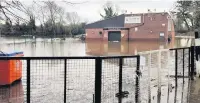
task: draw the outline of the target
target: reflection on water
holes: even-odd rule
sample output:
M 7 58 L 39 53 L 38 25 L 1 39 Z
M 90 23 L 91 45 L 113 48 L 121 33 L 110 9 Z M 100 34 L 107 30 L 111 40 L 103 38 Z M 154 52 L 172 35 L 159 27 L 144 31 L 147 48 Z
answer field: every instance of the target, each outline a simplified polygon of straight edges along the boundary
M 12 85 L 10 86 L 4 86 L 2 87 L 1 85 L 0 90 L 0 103 L 23 103 L 24 101 L 24 92 L 22 84 L 22 82 L 20 81 L 16 82 Z
M 82 56 L 93 55 L 97 56 L 114 55 L 133 55 L 138 53 L 138 52 L 154 50 L 171 48 L 186 47 L 191 45 L 192 39 L 176 39 L 170 42 L 171 43 L 160 41 L 141 41 L 121 42 L 113 42 L 93 41 L 86 41 L 85 43 L 77 40 L 72 39 L 68 39 L 64 41 L 59 41 L 59 40 L 52 42 L 48 39 L 42 39 L 38 38 L 36 43 L 34 42 L 26 42 L 25 43 L 23 39 L 15 39 L 15 43 L 10 39 L 6 40 L 4 37 L 4 41 L 8 41 L 0 44 L 0 50 L 5 52 L 20 51 L 24 51 L 26 57 L 27 56 Z
M 176 40 L 169 42 L 171 43 L 160 41 L 139 41 L 121 42 L 111 42 L 95 41 L 87 41 L 86 44 L 86 54 L 91 55 L 99 55 L 97 56 L 104 55 L 134 55 L 138 53 L 139 52 L 155 50 L 164 49 L 173 48 L 186 47 L 191 45 L 191 39 L 176 39 Z

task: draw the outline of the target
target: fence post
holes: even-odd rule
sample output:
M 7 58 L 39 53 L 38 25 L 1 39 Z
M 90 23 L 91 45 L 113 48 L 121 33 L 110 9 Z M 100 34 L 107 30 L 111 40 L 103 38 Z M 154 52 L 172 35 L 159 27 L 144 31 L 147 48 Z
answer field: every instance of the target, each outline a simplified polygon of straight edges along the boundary
M 27 103 L 30 103 L 30 91 L 31 93 L 30 88 L 30 77 L 31 79 L 30 75 L 31 77 L 30 72 L 30 59 L 27 59 Z
M 183 49 L 183 85 L 185 82 L 184 80 L 185 76 L 185 49 Z
M 122 92 L 122 64 L 123 66 L 122 60 L 124 59 L 120 58 L 119 61 L 119 94 L 123 93 Z
M 140 81 L 140 75 L 141 77 L 140 67 L 140 56 L 137 56 L 137 61 L 136 74 L 136 81 L 135 94 L 135 103 L 140 103 L 139 96 L 140 98 L 140 83 L 139 85 Z
M 194 74 L 195 70 L 194 72 L 195 66 L 194 68 L 195 64 L 194 66 L 195 60 L 194 62 L 195 55 L 194 54 L 195 50 L 194 52 L 194 46 L 191 46 L 191 71 L 190 75 L 191 73 L 190 77 L 191 75 L 191 80 L 194 80 Z
M 191 62 L 190 64 L 191 58 L 191 48 L 190 46 L 189 51 L 188 64 L 188 74 L 189 80 L 191 75 L 191 73 L 190 75 L 191 69 Z
M 178 52 L 179 51 L 175 50 L 175 84 L 176 88 L 178 85 L 177 81 L 178 82 L 177 76 L 178 72 Z
M 67 72 L 67 61 L 68 60 L 64 59 L 64 103 L 66 103 L 66 84 Z
M 101 90 L 102 82 L 101 78 L 102 74 L 102 58 L 101 57 L 97 57 L 95 60 L 95 103 L 101 103 Z

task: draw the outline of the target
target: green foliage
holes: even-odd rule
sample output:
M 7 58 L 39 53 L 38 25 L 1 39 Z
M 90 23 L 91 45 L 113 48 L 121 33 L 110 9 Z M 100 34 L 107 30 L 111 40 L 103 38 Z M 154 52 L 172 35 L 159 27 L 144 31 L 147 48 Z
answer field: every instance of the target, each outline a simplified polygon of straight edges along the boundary
M 15 36 L 30 35 L 41 36 L 50 37 L 54 37 L 54 35 L 52 27 L 53 27 L 51 23 L 50 25 L 50 22 L 46 22 L 43 26 L 42 23 L 40 26 L 36 26 L 35 23 L 34 19 L 32 20 L 30 20 L 30 22 L 26 24 L 25 23 L 21 24 L 10 25 L 7 21 L 2 27 L 2 35 L 7 36 Z M 70 33 L 72 33 L 72 35 L 84 34 L 85 32 L 85 28 L 84 30 L 85 23 L 81 23 L 73 25 L 73 27 L 70 26 L 72 25 L 59 25 L 57 24 L 54 26 L 56 30 L 56 37 L 59 37 L 70 36 Z M 72 29 L 69 29 L 70 28 Z

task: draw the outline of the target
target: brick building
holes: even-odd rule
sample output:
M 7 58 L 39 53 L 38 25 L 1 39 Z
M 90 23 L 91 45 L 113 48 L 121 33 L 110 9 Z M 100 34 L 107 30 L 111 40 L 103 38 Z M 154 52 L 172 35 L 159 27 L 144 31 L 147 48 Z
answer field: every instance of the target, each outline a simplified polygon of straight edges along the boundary
M 175 35 L 173 22 L 170 16 L 167 12 L 162 12 L 160 13 L 150 13 L 130 14 L 124 14 L 105 20 L 98 21 L 90 24 L 86 25 L 86 40 L 95 40 L 97 39 L 107 41 L 124 41 L 133 40 L 146 39 L 151 40 L 149 39 L 158 40 L 165 40 L 170 37 L 173 39 Z

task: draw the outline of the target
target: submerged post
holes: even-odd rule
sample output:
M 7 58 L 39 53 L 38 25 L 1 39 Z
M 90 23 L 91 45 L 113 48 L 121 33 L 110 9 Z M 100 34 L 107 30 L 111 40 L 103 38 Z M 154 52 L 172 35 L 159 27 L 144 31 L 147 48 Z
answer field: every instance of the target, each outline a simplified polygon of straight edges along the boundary
M 66 85 L 67 73 L 67 61 L 68 60 L 64 59 L 64 103 L 66 103 Z
M 184 81 L 185 75 L 185 49 L 183 49 L 183 84 L 185 83 L 185 79 Z
M 191 80 L 194 80 L 194 75 L 195 69 L 194 71 L 195 67 L 194 62 L 195 64 L 194 57 L 195 59 L 194 50 L 194 46 L 192 46 L 191 49 L 191 71 L 190 75 L 191 73 L 190 77 L 191 75 Z
M 95 103 L 101 103 L 101 87 L 102 83 L 101 79 L 102 73 L 102 58 L 101 57 L 97 57 L 95 60 Z
M 27 59 L 27 103 L 30 103 L 30 91 L 31 93 L 30 88 L 30 59 Z
M 135 91 L 135 103 L 140 103 L 139 96 L 140 98 L 139 94 L 140 96 L 140 83 L 139 85 L 141 73 L 140 70 L 140 56 L 137 56 L 137 61 L 136 74 L 136 82 L 135 86 L 136 84 Z
M 178 52 L 179 51 L 175 50 L 175 84 L 176 88 L 178 85 L 177 81 L 178 82 L 177 76 L 178 72 Z

